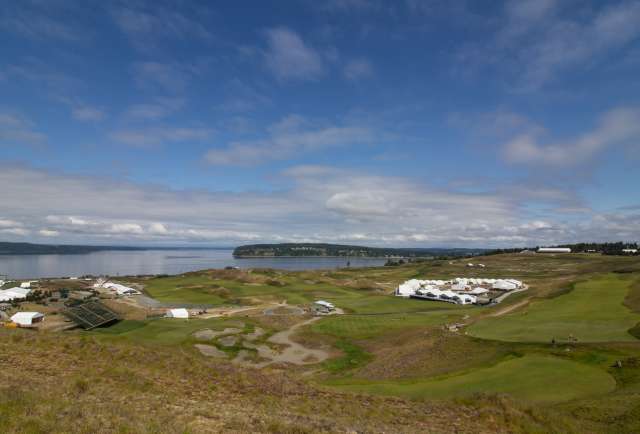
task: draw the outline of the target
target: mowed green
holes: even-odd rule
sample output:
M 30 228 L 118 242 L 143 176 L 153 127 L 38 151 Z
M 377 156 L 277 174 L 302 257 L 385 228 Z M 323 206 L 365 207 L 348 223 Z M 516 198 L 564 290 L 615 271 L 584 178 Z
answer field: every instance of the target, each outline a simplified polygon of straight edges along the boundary
M 630 341 L 637 340 L 627 331 L 640 322 L 640 314 L 633 312 L 622 304 L 633 282 L 630 278 L 612 274 L 606 274 L 594 279 L 576 284 L 572 292 L 550 299 L 536 301 L 524 308 L 499 317 L 489 317 L 474 324 L 467 330 L 469 334 L 476 337 L 514 342 L 549 342 L 553 339 L 560 341 L 568 340 L 571 335 L 580 342 Z
M 502 393 L 511 395 L 515 398 L 538 403 L 551 403 L 568 401 L 574 399 L 604 394 L 613 391 L 616 385 L 614 378 L 599 368 L 554 357 L 537 355 L 528 355 L 523 357 L 505 361 L 491 367 L 479 369 L 468 372 L 430 379 L 405 381 L 387 381 L 383 382 L 359 381 L 350 379 L 333 381 L 329 384 L 342 390 L 404 397 L 412 399 L 443 399 L 468 396 L 477 393 Z
M 92 332 L 97 336 L 101 336 L 107 338 L 125 338 L 137 342 L 164 345 L 175 345 L 192 340 L 192 336 L 194 332 L 207 328 L 215 330 L 221 330 L 226 327 L 230 320 L 221 318 L 201 319 L 190 319 L 163 318 L 140 321 L 130 320 L 122 321 L 108 328 L 98 328 Z
M 448 322 L 453 322 L 462 318 L 463 313 L 449 310 L 436 310 L 432 312 L 399 314 L 369 315 L 338 315 L 326 317 L 310 326 L 313 332 L 332 336 L 339 338 L 356 339 L 368 339 L 389 333 L 401 331 L 406 329 L 431 327 L 444 324 Z

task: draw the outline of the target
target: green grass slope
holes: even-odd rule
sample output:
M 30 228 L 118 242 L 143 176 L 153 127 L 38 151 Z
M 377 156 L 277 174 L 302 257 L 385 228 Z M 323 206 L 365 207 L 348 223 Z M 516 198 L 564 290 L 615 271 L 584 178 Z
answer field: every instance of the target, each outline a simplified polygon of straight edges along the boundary
M 476 393 L 507 393 L 515 398 L 538 403 L 547 403 L 567 401 L 606 393 L 615 389 L 615 380 L 603 370 L 583 364 L 548 356 L 528 355 L 521 358 L 511 359 L 490 367 L 433 379 L 385 382 L 354 382 L 354 380 L 340 380 L 331 384 L 343 390 L 397 396 L 415 399 L 443 399 L 467 396 Z
M 549 342 L 553 339 L 564 341 L 571 335 L 582 342 L 633 341 L 637 340 L 627 331 L 640 321 L 640 314 L 632 312 L 623 302 L 633 282 L 630 278 L 624 277 L 614 274 L 606 274 L 594 279 L 576 284 L 571 292 L 554 298 L 536 301 L 524 308 L 499 317 L 488 317 L 472 325 L 468 330 L 469 334 L 479 338 L 517 342 Z

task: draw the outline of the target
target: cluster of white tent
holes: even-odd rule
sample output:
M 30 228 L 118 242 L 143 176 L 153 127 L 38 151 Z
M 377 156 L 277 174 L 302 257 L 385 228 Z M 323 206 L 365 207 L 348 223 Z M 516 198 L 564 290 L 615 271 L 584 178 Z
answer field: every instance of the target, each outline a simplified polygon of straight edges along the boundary
M 133 288 L 128 287 L 123 285 L 107 281 L 101 280 L 93 286 L 96 288 L 102 288 L 109 289 L 113 291 L 118 295 L 137 295 L 141 294 L 141 292 Z
M 523 282 L 513 279 L 466 278 L 456 278 L 451 280 L 424 280 L 412 279 L 405 282 L 398 286 L 395 295 L 403 297 L 416 297 L 453 302 L 461 304 L 477 303 L 476 296 L 483 295 L 491 290 L 510 291 L 523 287 Z
M 16 300 L 21 300 L 26 299 L 27 295 L 32 291 L 28 288 L 18 287 L 9 288 L 4 290 L 0 290 L 0 302 L 4 302 Z

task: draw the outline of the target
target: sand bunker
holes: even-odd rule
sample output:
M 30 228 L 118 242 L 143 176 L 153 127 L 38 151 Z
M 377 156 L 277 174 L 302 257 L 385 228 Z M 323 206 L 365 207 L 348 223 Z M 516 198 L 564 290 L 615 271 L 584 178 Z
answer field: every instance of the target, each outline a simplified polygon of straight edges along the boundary
M 254 332 L 242 335 L 243 338 L 250 341 L 254 341 L 266 333 L 265 332 L 264 330 L 260 328 L 255 328 Z
M 218 338 L 218 342 L 222 345 L 226 347 L 230 347 L 236 345 L 237 341 L 238 343 L 238 338 L 234 336 L 226 336 L 219 339 Z
M 302 365 L 318 363 L 326 360 L 330 355 L 324 350 L 306 348 L 302 345 L 291 340 L 291 335 L 293 335 L 297 329 L 316 321 L 321 318 L 316 317 L 306 321 L 299 323 L 288 329 L 275 334 L 268 339 L 268 342 L 275 344 L 282 345 L 286 347 L 282 352 L 277 351 L 264 344 L 257 345 L 247 342 L 242 343 L 246 348 L 255 349 L 259 357 L 267 360 L 266 362 L 254 363 L 247 360 L 248 352 L 244 351 L 240 351 L 233 362 L 239 364 L 259 368 L 275 363 L 289 363 L 297 365 Z
M 227 357 L 227 354 L 220 350 L 214 346 L 201 344 L 195 344 L 195 347 L 199 350 L 201 354 L 208 357 L 225 358 Z

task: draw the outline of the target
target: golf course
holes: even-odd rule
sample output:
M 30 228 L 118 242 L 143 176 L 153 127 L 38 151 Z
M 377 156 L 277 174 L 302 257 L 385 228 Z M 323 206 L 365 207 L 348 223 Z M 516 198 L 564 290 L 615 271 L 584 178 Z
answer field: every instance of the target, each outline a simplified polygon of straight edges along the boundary
M 499 254 L 478 258 L 487 267 L 471 271 L 467 265 L 470 259 L 430 260 L 389 267 L 306 271 L 246 270 L 206 270 L 171 276 L 121 278 L 121 282 L 141 288 L 146 296 L 163 306 L 195 306 L 207 313 L 187 319 L 165 318 L 156 314 L 141 315 L 144 308 L 112 301 L 113 309 L 122 308 L 123 320 L 108 328 L 64 333 L 62 341 L 48 341 L 45 335 L 36 338 L 52 352 L 66 341 L 65 354 L 81 365 L 91 359 L 94 367 L 81 371 L 89 378 L 116 374 L 119 380 L 95 383 L 95 393 L 119 394 L 124 387 L 132 396 L 152 387 L 149 378 L 163 378 L 167 372 L 181 372 L 181 380 L 197 391 L 204 380 L 220 393 L 231 393 L 242 408 L 249 402 L 262 415 L 275 399 L 296 415 L 284 429 L 279 425 L 271 432 L 322 432 L 319 424 L 308 430 L 301 421 L 332 413 L 337 406 L 349 410 L 340 421 L 370 432 L 397 425 L 399 415 L 381 408 L 401 408 L 409 412 L 438 412 L 440 417 L 402 419 L 409 431 L 449 432 L 445 422 L 461 412 L 475 417 L 461 420 L 458 432 L 638 432 L 640 423 L 640 343 L 640 260 L 636 257 L 618 257 L 595 254 L 537 255 Z M 528 287 L 491 306 L 461 305 L 396 297 L 393 290 L 407 279 L 451 279 L 455 277 L 507 277 L 522 280 Z M 134 354 L 141 362 L 127 380 L 104 365 L 106 360 L 87 355 L 84 348 L 92 348 L 99 354 Z M 340 309 L 338 314 L 314 317 L 307 313 L 314 300 L 326 300 Z M 278 391 L 262 402 L 250 390 L 268 385 Z M 27 352 L 31 336 L 15 340 L 15 351 Z M 313 394 L 325 396 L 320 411 Z M 8 403 L 14 398 L 1 395 L 0 408 Z M 210 372 L 217 379 L 203 380 L 204 372 Z M 363 408 L 358 402 L 378 403 Z M 293 403 L 287 392 L 299 397 Z

